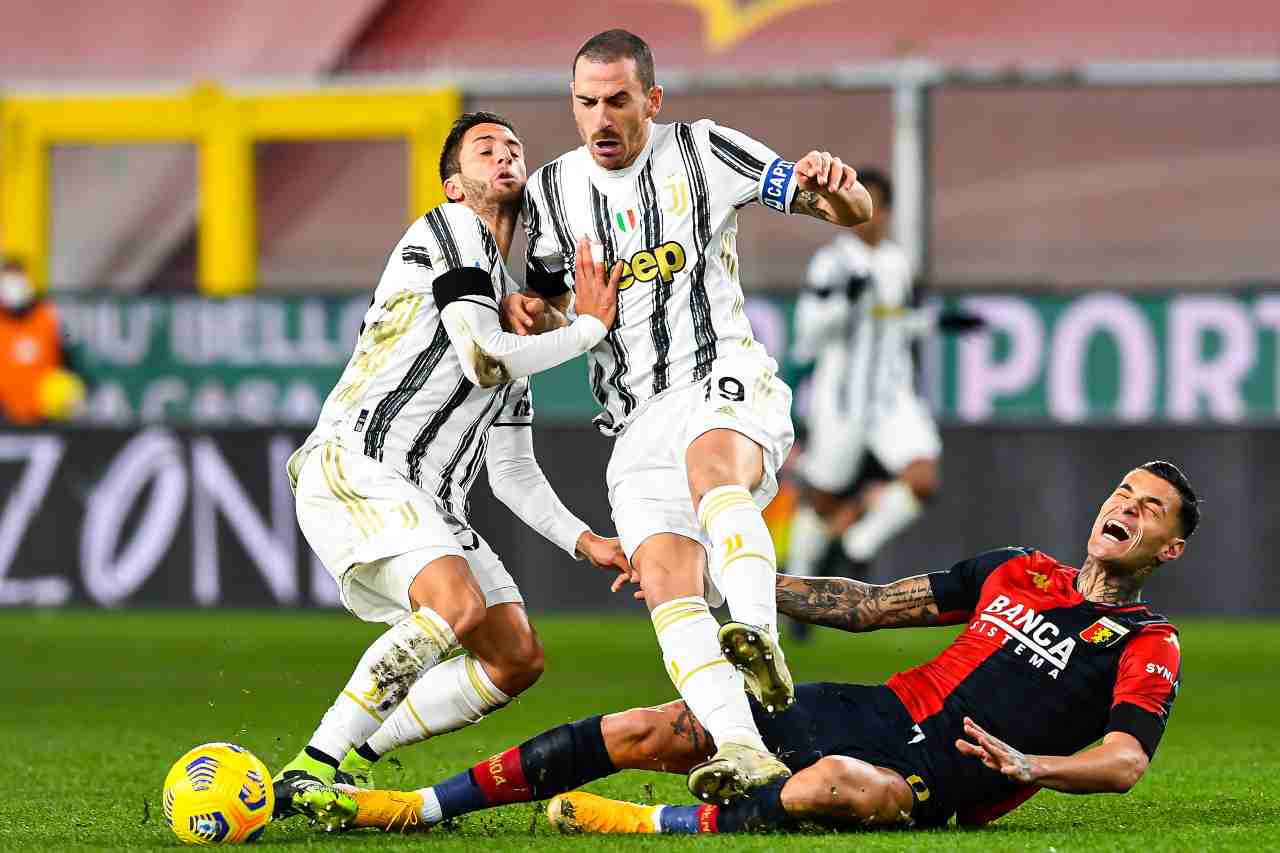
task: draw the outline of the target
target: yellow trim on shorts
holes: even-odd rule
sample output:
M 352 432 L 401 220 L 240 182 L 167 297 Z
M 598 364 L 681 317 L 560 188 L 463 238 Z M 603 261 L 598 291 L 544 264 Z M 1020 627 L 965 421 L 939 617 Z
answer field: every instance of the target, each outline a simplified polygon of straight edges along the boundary
M 360 707 L 380 724 L 384 722 L 383 718 L 353 693 L 345 688 L 341 694 L 348 698 Z
M 326 442 L 322 452 L 321 463 L 322 473 L 331 492 L 345 507 L 362 536 L 369 538 L 372 534 L 380 531 L 383 526 L 381 519 L 376 510 L 350 486 L 341 467 L 336 446 L 333 442 Z

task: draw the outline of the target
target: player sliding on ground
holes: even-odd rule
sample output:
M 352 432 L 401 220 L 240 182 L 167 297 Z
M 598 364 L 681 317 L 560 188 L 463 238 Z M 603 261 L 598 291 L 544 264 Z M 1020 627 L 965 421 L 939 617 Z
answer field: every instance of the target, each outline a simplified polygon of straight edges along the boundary
M 1085 564 L 1076 571 L 1031 548 L 1009 547 L 962 561 L 950 569 L 878 586 L 840 578 L 778 577 L 778 609 L 801 621 L 857 632 L 900 627 L 964 624 L 956 639 L 934 660 L 895 675 L 885 685 L 802 684 L 793 707 L 776 717 L 752 707 L 766 744 L 796 773 L 728 805 L 648 806 L 616 801 L 571 790 L 624 768 L 683 772 L 711 754 L 716 745 L 683 702 L 590 718 L 555 728 L 430 788 L 412 792 L 351 790 L 339 798 L 318 798 L 312 813 L 330 826 L 367 826 L 403 830 L 505 803 L 548 799 L 550 820 L 565 831 L 620 833 L 732 832 L 808 820 L 859 827 L 944 825 L 954 813 L 960 825 L 982 825 L 1010 811 L 1042 787 L 1070 793 L 1127 792 L 1144 774 L 1160 740 L 1181 678 L 1177 630 L 1139 600 L 1142 586 L 1155 568 L 1180 556 L 1200 517 L 1197 500 L 1183 473 L 1168 462 L 1152 462 L 1129 472 L 1102 505 L 1089 535 Z
M 542 672 L 542 650 L 513 577 L 467 521 L 468 489 L 486 466 L 493 492 L 524 522 L 569 553 L 603 568 L 629 572 L 618 541 L 597 536 L 561 504 L 534 458 L 531 435 L 532 405 L 527 377 L 584 353 L 604 337 L 615 316 L 618 268 L 609 282 L 587 248 L 576 254 L 577 320 L 552 334 L 521 338 L 499 328 L 498 302 L 515 287 L 504 265 L 522 200 L 526 176 L 521 143 L 505 118 L 479 112 L 460 117 L 444 143 L 439 172 L 449 201 L 414 222 L 392 253 L 365 318 L 353 356 L 322 410 L 317 428 L 288 462 L 296 493 L 298 521 L 309 543 L 339 586 L 343 603 L 356 617 L 393 626 L 370 646 L 304 749 L 278 774 L 276 817 L 288 816 L 296 794 L 344 778 L 366 782 L 373 759 L 387 751 L 478 722 L 534 683 Z
M 744 133 L 706 121 L 657 124 L 663 98 L 649 45 L 630 32 L 610 29 L 587 40 L 574 59 L 571 89 L 574 119 L 583 145 L 540 168 L 528 181 L 525 210 L 528 250 L 527 286 L 542 298 L 514 295 L 504 301 L 504 316 L 516 331 L 539 331 L 551 305 L 565 311 L 573 303 L 571 261 L 577 235 L 593 235 L 607 264 L 623 260 L 616 325 L 589 353 L 591 390 L 602 411 L 595 422 L 616 440 L 606 475 L 612 512 L 625 552 L 637 570 L 668 671 L 679 693 L 720 747 L 690 772 L 688 788 L 703 799 L 719 800 L 786 777 L 790 771 L 766 750 L 744 694 L 743 681 L 767 710 L 781 711 L 793 701 L 794 687 L 777 640 L 776 551 L 761 512 L 778 490 L 777 473 L 792 446 L 791 390 L 776 375 L 777 365 L 752 333 L 738 276 L 737 210 L 752 203 L 849 227 L 871 216 L 871 199 L 852 169 L 825 151 L 812 151 L 793 163 Z M 732 621 L 720 627 L 707 608 L 726 600 Z

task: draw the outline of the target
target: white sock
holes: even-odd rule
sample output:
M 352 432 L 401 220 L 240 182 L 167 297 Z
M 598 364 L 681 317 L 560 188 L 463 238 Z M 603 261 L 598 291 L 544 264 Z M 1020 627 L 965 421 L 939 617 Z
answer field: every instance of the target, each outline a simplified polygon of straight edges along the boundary
M 425 825 L 431 826 L 443 821 L 442 808 L 437 795 L 432 786 L 415 791 L 422 797 L 423 803 L 420 809 L 419 816 Z
M 795 575 L 812 576 L 817 570 L 819 562 L 830 543 L 832 536 L 826 523 L 818 513 L 808 504 L 800 504 L 794 512 L 791 522 L 786 573 Z
M 453 658 L 433 668 L 413 684 L 404 700 L 367 741 L 369 748 L 381 756 L 393 750 L 477 723 L 486 715 L 506 705 L 512 700 L 494 684 L 478 661 L 468 653 Z
M 747 489 L 735 485 L 718 487 L 707 492 L 698 506 L 699 519 L 714 546 L 709 557 L 710 576 L 724 596 L 733 619 L 775 634 L 777 623 L 776 596 L 776 553 L 770 533 L 761 513 Z
M 691 596 L 668 601 L 654 608 L 651 616 L 668 672 L 676 688 L 692 712 L 719 746 L 731 741 L 764 750 L 764 745 L 756 728 L 747 699 L 741 674 L 724 658 L 718 642 L 718 625 L 702 597 Z
M 450 625 L 431 609 L 423 607 L 409 617 L 394 625 L 371 645 L 360 660 L 346 686 L 324 716 L 308 745 L 340 761 L 352 747 L 363 743 L 382 725 L 388 714 L 395 710 L 421 675 L 434 666 L 456 647 L 457 641 Z
M 895 480 L 881 490 L 875 502 L 863 516 L 844 533 L 842 543 L 845 552 L 851 560 L 863 562 L 870 560 L 886 542 L 911 524 L 922 512 L 922 504 L 908 485 L 900 480 Z

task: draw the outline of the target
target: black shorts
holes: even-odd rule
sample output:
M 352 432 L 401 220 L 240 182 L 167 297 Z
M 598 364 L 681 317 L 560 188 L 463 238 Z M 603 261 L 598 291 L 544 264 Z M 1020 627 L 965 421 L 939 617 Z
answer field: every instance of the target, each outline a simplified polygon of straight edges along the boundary
M 912 819 L 918 827 L 943 826 L 955 812 L 956 776 L 951 766 L 954 762 L 946 750 L 957 753 L 954 743 L 949 731 L 926 732 L 917 726 L 897 696 L 887 686 L 832 683 L 806 683 L 798 686 L 794 706 L 779 715 L 770 716 L 753 700 L 751 704 L 755 720 L 766 745 L 795 773 L 830 755 L 847 756 L 898 772 L 912 789 L 914 800 Z

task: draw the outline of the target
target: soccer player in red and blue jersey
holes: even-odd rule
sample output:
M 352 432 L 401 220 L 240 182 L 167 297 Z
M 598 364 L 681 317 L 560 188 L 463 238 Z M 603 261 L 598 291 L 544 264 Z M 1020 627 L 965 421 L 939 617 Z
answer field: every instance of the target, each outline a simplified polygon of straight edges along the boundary
M 683 773 L 715 751 L 715 745 L 683 702 L 590 718 L 555 728 L 430 788 L 412 792 L 352 791 L 314 816 L 332 825 L 409 829 L 494 805 L 551 798 L 547 814 L 566 831 L 646 833 L 734 832 L 807 820 L 854 826 L 940 826 L 955 816 L 960 825 L 977 826 L 1000 817 L 1043 788 L 1072 793 L 1128 792 L 1144 774 L 1164 731 L 1181 678 L 1177 630 L 1139 599 L 1143 583 L 1159 566 L 1180 557 L 1199 520 L 1198 501 L 1185 475 L 1172 463 L 1155 461 L 1128 472 L 1103 504 L 1091 529 L 1084 566 L 1077 571 L 1028 546 L 1001 548 L 958 563 L 950 569 L 878 586 L 840 578 L 778 577 L 779 610 L 806 622 L 854 632 L 916 626 L 965 625 L 952 643 L 932 661 L 892 676 L 885 685 L 801 684 L 793 707 L 775 717 L 753 708 L 764 741 L 794 772 L 792 778 L 753 790 L 738 802 L 700 805 L 636 805 L 573 790 L 627 767 Z

